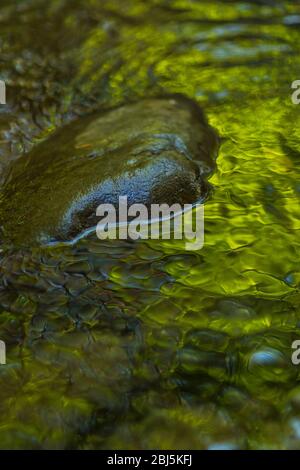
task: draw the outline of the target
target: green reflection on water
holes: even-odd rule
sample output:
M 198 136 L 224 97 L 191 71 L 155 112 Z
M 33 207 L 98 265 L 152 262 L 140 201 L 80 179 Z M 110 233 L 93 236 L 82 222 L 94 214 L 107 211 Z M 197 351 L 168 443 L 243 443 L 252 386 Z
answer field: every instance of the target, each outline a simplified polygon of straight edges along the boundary
M 40 0 L 4 2 L 0 16 L 4 79 L 8 81 L 14 106 L 0 112 L 0 130 L 3 135 L 0 159 L 3 165 L 69 120 L 100 106 L 108 107 L 134 98 L 178 91 L 195 99 L 204 107 L 211 123 L 223 138 L 216 171 L 210 181 L 215 188 L 205 207 L 205 247 L 197 253 L 186 253 L 180 242 L 118 243 L 81 242 L 77 247 L 3 254 L 0 326 L 0 337 L 8 344 L 8 365 L 0 368 L 0 446 L 22 448 L 211 448 L 300 448 L 300 409 L 299 368 L 291 364 L 291 342 L 299 336 L 299 235 L 300 221 L 299 151 L 300 108 L 291 103 L 291 82 L 299 78 L 299 37 L 300 7 L 292 2 L 228 2 L 166 1 L 99 1 L 48 2 Z

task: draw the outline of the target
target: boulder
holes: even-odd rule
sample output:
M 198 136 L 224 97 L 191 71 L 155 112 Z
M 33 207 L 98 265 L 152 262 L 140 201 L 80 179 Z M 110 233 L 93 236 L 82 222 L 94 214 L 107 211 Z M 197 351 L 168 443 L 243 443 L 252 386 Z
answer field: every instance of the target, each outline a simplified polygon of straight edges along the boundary
M 214 168 L 214 159 L 218 146 L 218 138 L 196 103 L 186 98 L 177 96 L 144 100 L 107 111 L 83 117 L 61 129 L 11 164 L 0 192 L 0 216 L 1 238 L 17 245 L 29 245 L 61 240 L 70 240 L 88 228 L 95 226 L 100 219 L 96 215 L 96 207 L 102 203 L 118 204 L 119 196 L 128 196 L 128 204 L 143 203 L 148 207 L 152 203 L 182 204 L 193 203 L 205 198 L 208 186 L 205 180 Z

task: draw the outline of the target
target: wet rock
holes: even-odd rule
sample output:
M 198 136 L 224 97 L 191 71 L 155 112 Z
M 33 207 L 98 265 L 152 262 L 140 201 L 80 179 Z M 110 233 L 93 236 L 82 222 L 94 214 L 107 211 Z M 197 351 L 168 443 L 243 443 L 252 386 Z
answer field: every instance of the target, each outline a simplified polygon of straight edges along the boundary
M 71 239 L 87 228 L 95 226 L 99 220 L 96 216 L 96 207 L 102 203 L 118 204 L 120 195 L 128 195 L 128 204 L 142 203 L 148 206 L 152 203 L 193 203 L 205 197 L 208 189 L 204 179 L 213 169 L 218 140 L 214 132 L 208 125 L 201 111 L 195 103 L 179 96 L 157 99 L 148 99 L 103 113 L 99 113 L 82 118 L 60 130 L 11 165 L 0 194 L 0 214 L 1 238 L 17 244 L 28 244 Z

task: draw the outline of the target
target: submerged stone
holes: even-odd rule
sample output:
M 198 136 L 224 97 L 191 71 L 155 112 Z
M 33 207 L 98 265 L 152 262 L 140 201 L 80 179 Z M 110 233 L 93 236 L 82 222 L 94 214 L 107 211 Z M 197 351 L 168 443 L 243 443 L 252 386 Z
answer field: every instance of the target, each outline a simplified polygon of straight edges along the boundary
M 11 165 L 0 193 L 0 222 L 2 239 L 17 244 L 45 243 L 58 240 L 70 240 L 88 228 L 96 225 L 100 218 L 96 216 L 96 209 L 100 203 L 118 204 L 119 196 L 128 196 L 128 204 L 142 203 L 149 207 L 151 203 L 190 204 L 203 199 L 207 192 L 206 176 L 214 169 L 214 159 L 218 145 L 218 138 L 213 130 L 207 123 L 199 107 L 189 99 L 177 96 L 144 100 L 105 112 L 83 117 L 58 131 L 47 140 L 38 145 Z

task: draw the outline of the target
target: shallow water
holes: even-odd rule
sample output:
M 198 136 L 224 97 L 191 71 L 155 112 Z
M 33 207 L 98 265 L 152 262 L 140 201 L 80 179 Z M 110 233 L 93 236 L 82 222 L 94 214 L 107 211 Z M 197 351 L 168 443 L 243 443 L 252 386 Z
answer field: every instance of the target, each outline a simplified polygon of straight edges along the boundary
M 106 108 L 140 97 L 179 92 L 197 100 L 223 139 L 215 174 L 209 179 L 214 189 L 205 206 L 205 246 L 200 252 L 187 253 L 181 242 L 130 242 L 83 240 L 73 247 L 34 248 L 21 252 L 10 246 L 1 247 L 0 339 L 7 341 L 7 366 L 0 366 L 0 447 L 5 448 L 124 448 L 129 449 L 300 448 L 300 368 L 291 364 L 292 342 L 300 337 L 299 291 L 300 145 L 297 131 L 300 126 L 300 108 L 291 103 L 291 83 L 299 77 L 300 6 L 291 1 L 258 0 L 250 2 L 167 0 L 129 1 L 111 0 L 2 1 L 0 13 L 0 77 L 8 83 L 8 107 L 0 106 L 0 161 L 2 169 L 67 122 L 96 109 Z

